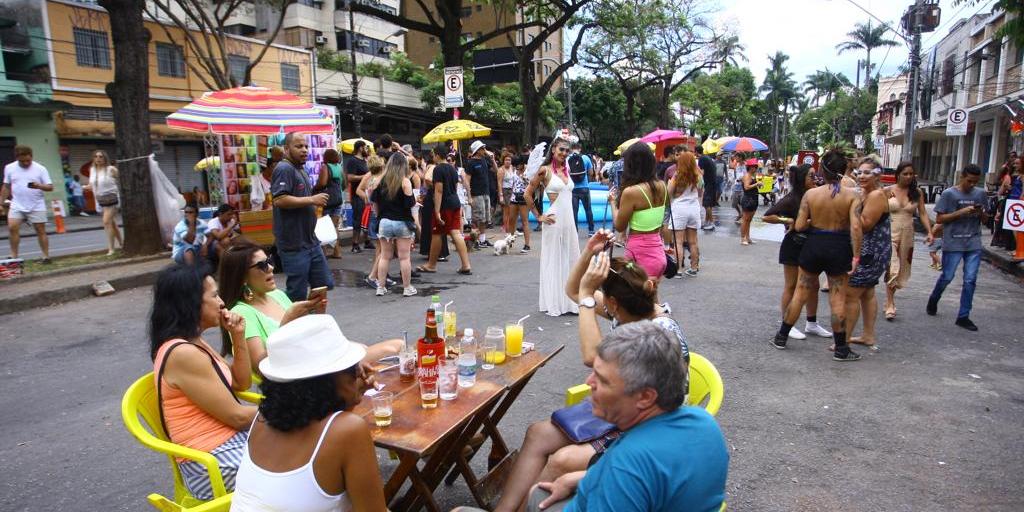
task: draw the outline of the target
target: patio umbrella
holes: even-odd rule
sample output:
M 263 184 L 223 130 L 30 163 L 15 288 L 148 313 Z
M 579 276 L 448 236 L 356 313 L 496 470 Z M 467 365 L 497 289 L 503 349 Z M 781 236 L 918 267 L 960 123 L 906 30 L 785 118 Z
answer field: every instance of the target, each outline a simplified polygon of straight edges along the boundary
M 632 138 L 620 144 L 614 152 L 616 156 L 620 155 L 627 149 L 634 144 L 642 140 L 639 138 Z M 655 144 L 652 142 L 647 142 L 648 145 L 652 151 L 655 151 Z
M 247 86 L 205 93 L 201 97 L 167 117 L 167 126 L 181 130 L 204 133 L 225 134 L 275 134 L 283 132 L 330 133 L 334 131 L 334 121 L 313 104 L 292 94 L 254 86 Z
M 211 168 L 220 168 L 220 156 L 211 156 L 203 159 L 198 162 L 194 165 L 194 170 L 197 172 L 207 170 Z
M 444 122 L 431 130 L 423 137 L 422 142 L 426 144 L 444 142 L 454 140 L 461 140 L 479 137 L 484 137 L 490 135 L 491 129 L 474 121 L 461 119 Z
M 734 138 L 735 137 L 721 137 L 717 139 L 709 139 L 705 140 L 702 144 L 703 151 L 707 154 L 715 154 L 721 151 L 721 146 L 726 142 Z
M 653 150 L 659 159 L 663 153 L 664 148 L 684 143 L 687 139 L 686 134 L 676 130 L 671 130 L 657 129 L 640 138 L 641 141 L 655 143 Z
M 742 152 L 746 153 L 764 151 L 768 150 L 768 146 L 763 142 L 755 138 L 747 137 L 737 137 L 727 141 L 721 145 L 720 150 L 726 152 Z
M 370 141 L 366 139 L 362 138 L 350 138 L 342 141 L 338 143 L 337 149 L 346 154 L 352 154 L 354 151 L 355 142 L 359 141 L 363 141 L 367 146 L 371 154 L 374 154 L 375 152 L 374 144 Z

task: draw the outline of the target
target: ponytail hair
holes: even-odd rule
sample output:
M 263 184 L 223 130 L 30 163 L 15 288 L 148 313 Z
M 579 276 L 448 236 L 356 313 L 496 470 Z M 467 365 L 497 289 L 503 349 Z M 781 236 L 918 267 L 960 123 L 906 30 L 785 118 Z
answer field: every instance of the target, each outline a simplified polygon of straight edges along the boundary
M 603 293 L 607 296 L 613 297 L 622 308 L 632 315 L 642 318 L 649 317 L 654 311 L 656 290 L 654 283 L 650 281 L 645 271 L 636 263 L 617 256 L 611 260 L 609 275 L 601 287 Z

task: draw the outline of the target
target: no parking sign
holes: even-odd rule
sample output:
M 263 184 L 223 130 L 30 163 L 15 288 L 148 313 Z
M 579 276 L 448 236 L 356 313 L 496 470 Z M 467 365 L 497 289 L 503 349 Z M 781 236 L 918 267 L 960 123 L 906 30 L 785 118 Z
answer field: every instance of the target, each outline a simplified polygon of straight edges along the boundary
M 1007 230 L 1020 231 L 1024 231 L 1024 201 L 1020 200 L 1007 200 L 1003 218 L 1003 228 Z

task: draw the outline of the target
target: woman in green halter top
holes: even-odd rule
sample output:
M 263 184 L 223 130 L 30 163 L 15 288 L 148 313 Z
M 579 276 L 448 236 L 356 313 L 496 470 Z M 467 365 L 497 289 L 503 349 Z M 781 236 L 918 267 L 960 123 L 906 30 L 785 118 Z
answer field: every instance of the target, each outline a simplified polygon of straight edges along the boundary
M 655 172 L 656 160 L 654 154 L 646 143 L 639 142 L 629 147 L 623 155 L 623 172 L 621 180 L 621 192 L 614 198 L 618 207 L 614 222 L 616 230 L 622 232 L 629 228 L 626 246 L 626 258 L 634 261 L 644 269 L 649 278 L 657 282 L 663 274 L 666 266 L 665 248 L 660 235 L 664 219 L 669 190 L 664 182 L 656 178 Z

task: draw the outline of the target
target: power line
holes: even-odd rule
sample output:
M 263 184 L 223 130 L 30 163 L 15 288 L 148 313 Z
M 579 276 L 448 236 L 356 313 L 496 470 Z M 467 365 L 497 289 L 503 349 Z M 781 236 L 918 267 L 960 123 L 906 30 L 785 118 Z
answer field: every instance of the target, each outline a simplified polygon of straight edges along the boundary
M 878 21 L 885 27 L 906 41 L 909 42 L 905 36 L 898 31 L 892 27 L 890 23 L 883 20 L 853 0 L 845 0 Z

